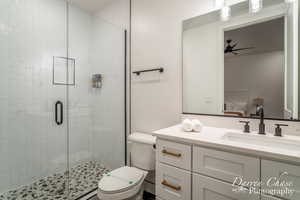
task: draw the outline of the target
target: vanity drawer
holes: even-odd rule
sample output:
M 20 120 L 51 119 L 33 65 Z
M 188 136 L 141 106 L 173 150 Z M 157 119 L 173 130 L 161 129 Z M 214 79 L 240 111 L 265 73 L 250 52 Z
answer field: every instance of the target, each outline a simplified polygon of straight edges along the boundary
M 160 162 L 175 166 L 183 169 L 190 170 L 191 170 L 191 146 L 189 145 L 181 144 L 158 139 L 157 144 L 157 157 L 159 161 Z
M 283 200 L 276 197 L 265 195 L 261 195 L 261 200 Z
M 156 195 L 160 198 L 167 200 L 190 200 L 191 198 L 191 173 L 187 171 L 183 170 L 170 166 L 161 163 L 157 163 L 156 172 Z
M 300 166 L 294 165 L 278 162 L 266 160 L 262 160 L 261 163 L 261 168 L 262 182 L 266 184 L 263 185 L 263 189 L 283 189 L 287 188 L 293 190 L 297 190 L 291 195 L 283 195 L 285 196 L 276 195 L 274 196 L 283 197 L 286 199 L 293 200 L 299 200 L 300 198 Z M 281 183 L 286 182 L 290 182 L 294 185 L 290 187 L 283 186 L 285 187 L 281 187 L 275 186 L 273 188 L 275 178 L 281 182 Z M 266 185 L 269 180 L 270 180 L 271 186 L 269 183 L 269 186 Z
M 243 180 L 252 181 L 260 181 L 260 162 L 258 158 L 249 157 L 231 153 L 225 152 L 194 146 L 193 152 L 193 171 L 202 174 L 206 175 L 226 181 L 232 183 L 238 177 L 243 177 Z
M 246 200 L 258 200 L 260 199 L 260 195 L 255 194 L 251 194 L 250 195 L 248 191 L 238 192 L 232 190 L 234 189 L 232 185 L 232 184 L 227 183 L 211 178 L 203 176 L 197 174 L 193 174 L 193 200 Z

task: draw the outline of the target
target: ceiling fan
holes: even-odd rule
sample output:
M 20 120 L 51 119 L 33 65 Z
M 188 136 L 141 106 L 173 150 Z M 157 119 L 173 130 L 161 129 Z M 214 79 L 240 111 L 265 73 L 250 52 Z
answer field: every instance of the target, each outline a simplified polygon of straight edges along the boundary
M 231 53 L 235 55 L 238 55 L 238 52 L 241 51 L 245 50 L 254 49 L 255 47 L 240 48 L 236 48 L 238 44 L 238 42 L 232 45 L 231 42 L 232 44 L 232 39 L 230 39 L 226 40 L 226 42 L 227 44 L 224 51 L 225 54 Z

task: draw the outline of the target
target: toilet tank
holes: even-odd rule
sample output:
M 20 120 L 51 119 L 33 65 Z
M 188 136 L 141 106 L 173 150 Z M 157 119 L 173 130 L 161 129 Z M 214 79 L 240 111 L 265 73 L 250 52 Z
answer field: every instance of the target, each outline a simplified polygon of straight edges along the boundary
M 154 170 L 155 168 L 155 151 L 154 147 L 156 142 L 156 137 L 153 136 L 148 134 L 140 133 L 132 133 L 128 138 L 129 148 L 131 161 L 131 165 L 134 167 L 142 169 L 148 171 Z

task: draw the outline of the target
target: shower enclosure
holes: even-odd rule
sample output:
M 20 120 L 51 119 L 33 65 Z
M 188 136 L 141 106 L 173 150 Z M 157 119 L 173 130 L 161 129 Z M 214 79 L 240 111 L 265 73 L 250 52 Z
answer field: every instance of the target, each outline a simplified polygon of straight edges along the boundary
M 126 31 L 102 19 L 95 13 L 90 13 L 75 6 L 64 0 L 0 0 L 0 7 L 0 179 L 0 200 L 59 199 L 76 199 L 97 188 L 97 184 L 102 175 L 112 169 L 125 165 L 125 77 Z

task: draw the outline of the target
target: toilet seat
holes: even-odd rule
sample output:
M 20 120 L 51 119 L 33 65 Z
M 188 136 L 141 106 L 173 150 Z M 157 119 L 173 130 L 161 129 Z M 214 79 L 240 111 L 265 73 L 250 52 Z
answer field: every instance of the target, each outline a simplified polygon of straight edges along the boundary
M 132 167 L 125 166 L 117 169 L 109 173 L 104 174 L 103 178 L 99 181 L 98 190 L 98 195 L 100 199 L 112 199 L 116 200 L 128 198 L 138 193 L 145 178 L 148 172 Z

